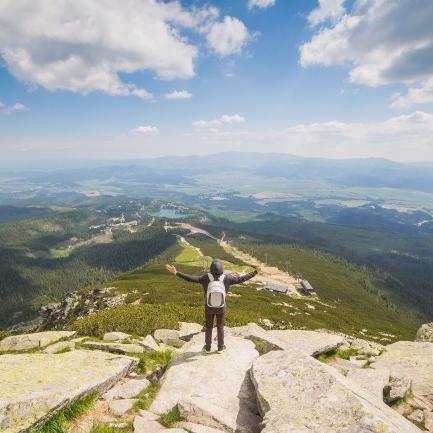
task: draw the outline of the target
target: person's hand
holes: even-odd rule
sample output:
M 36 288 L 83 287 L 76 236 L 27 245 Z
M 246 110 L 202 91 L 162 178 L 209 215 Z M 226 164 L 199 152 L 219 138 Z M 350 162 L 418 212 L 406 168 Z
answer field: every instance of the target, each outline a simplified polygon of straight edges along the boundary
M 168 264 L 167 263 L 165 267 L 167 271 L 173 274 L 176 274 L 177 271 L 175 266 Z
M 261 271 L 261 267 L 262 266 L 259 265 L 255 266 L 255 269 L 257 273 L 260 273 Z

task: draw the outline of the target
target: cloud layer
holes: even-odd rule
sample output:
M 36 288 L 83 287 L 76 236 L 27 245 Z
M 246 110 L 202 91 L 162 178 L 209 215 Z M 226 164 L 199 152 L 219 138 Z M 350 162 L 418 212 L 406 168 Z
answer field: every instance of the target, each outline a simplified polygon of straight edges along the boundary
M 275 5 L 276 1 L 277 0 L 248 0 L 248 9 L 258 8 L 262 9 L 266 9 L 267 8 Z
M 99 91 L 112 95 L 132 95 L 145 99 L 152 99 L 152 94 L 148 90 L 120 78 L 120 74 L 127 74 L 147 70 L 153 72 L 159 79 L 186 79 L 195 76 L 194 63 L 198 55 L 197 43 L 187 38 L 182 32 L 187 31 L 197 38 L 207 34 L 210 49 L 220 55 L 238 54 L 248 39 L 248 31 L 242 22 L 233 17 L 226 17 L 219 22 L 219 10 L 212 6 L 184 8 L 179 1 L 164 2 L 159 0 L 60 0 L 53 2 L 49 0 L 1 0 L 0 5 L 0 53 L 10 73 L 18 79 L 31 85 L 41 86 L 51 91 L 65 90 L 86 94 Z
M 300 47 L 300 62 L 305 67 L 315 65 L 333 66 L 338 65 L 348 65 L 350 69 L 349 77 L 351 82 L 374 87 L 396 83 L 403 83 L 409 87 L 408 92 L 394 96 L 393 107 L 407 107 L 413 104 L 433 101 L 432 83 L 433 75 L 433 3 L 429 0 L 356 0 L 350 12 L 342 10 L 343 1 L 333 0 L 320 0 L 320 7 L 309 15 L 310 24 L 316 25 L 329 18 L 334 18 L 334 23 L 319 30 L 310 41 Z
M 179 100 L 180 99 L 190 99 L 192 98 L 192 94 L 186 90 L 182 90 L 178 91 L 176 90 L 169 93 L 167 93 L 164 95 L 165 99 Z

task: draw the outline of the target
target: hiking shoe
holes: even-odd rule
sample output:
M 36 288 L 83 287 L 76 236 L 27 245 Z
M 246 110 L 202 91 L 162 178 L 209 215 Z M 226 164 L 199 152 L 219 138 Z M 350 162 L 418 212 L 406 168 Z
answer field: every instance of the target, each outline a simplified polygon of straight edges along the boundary
M 211 354 L 211 349 L 209 349 L 205 346 L 203 346 L 202 350 L 203 354 L 207 354 L 205 355 Z
M 224 353 L 226 350 L 226 346 L 221 347 L 223 348 L 218 348 L 218 349 L 217 353 L 220 354 Z

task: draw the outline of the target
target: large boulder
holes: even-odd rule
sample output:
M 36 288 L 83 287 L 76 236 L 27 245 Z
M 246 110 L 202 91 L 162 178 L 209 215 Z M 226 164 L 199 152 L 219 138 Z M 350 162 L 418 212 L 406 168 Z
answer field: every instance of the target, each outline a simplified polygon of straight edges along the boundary
M 254 361 L 251 371 L 253 382 L 256 388 L 259 406 L 264 417 L 264 427 L 262 433 L 395 433 L 417 433 L 421 431 L 396 412 L 351 381 L 347 379 L 336 370 L 295 349 L 290 350 L 270 352 Z
M 41 421 L 73 400 L 93 392 L 104 392 L 125 375 L 136 361 L 128 357 L 96 351 L 78 350 L 61 354 L 9 354 L 0 356 L 0 420 L 2 420 L 2 433 L 13 433 L 22 431 Z
M 250 323 L 244 326 L 229 328 L 226 329 L 227 334 L 236 337 L 240 337 L 250 339 L 257 342 L 261 342 L 265 346 L 265 351 L 276 350 L 280 350 L 284 348 L 285 344 L 276 337 L 272 335 L 268 332 L 255 323 Z
M 316 356 L 320 354 L 330 352 L 336 349 L 345 342 L 345 337 L 341 335 L 323 332 L 302 330 L 271 330 L 266 333 L 275 338 L 281 343 L 283 349 L 288 349 L 295 348 L 300 350 L 311 356 Z
M 202 351 L 205 337 L 201 334 L 187 344 L 176 354 L 163 378 L 161 388 L 150 408 L 151 411 L 160 414 L 167 412 L 177 405 L 181 414 L 186 421 L 211 427 L 229 432 L 238 432 L 253 433 L 258 431 L 259 418 L 255 401 L 255 393 L 248 372 L 253 361 L 258 355 L 253 343 L 249 340 L 228 336 L 226 340 L 227 350 L 222 354 L 204 355 Z
M 429 323 L 427 323 L 422 325 L 418 330 L 416 336 L 416 341 L 419 342 L 429 342 L 433 343 L 433 322 Z
M 198 323 L 183 322 L 179 322 L 180 327 L 179 332 L 179 338 L 183 340 L 189 341 L 194 335 L 201 333 L 203 329 L 203 325 L 197 324 Z
M 9 336 L 0 341 L 0 352 L 24 351 L 43 347 L 58 341 L 62 339 L 69 338 L 76 334 L 76 331 L 48 331 L 36 333 Z
M 405 379 L 411 381 L 411 391 L 414 396 L 424 400 L 431 410 L 433 403 L 433 343 L 423 342 L 410 342 L 400 341 L 387 346 L 385 351 L 381 356 L 377 357 L 375 361 L 371 366 L 374 368 L 388 368 L 392 377 Z

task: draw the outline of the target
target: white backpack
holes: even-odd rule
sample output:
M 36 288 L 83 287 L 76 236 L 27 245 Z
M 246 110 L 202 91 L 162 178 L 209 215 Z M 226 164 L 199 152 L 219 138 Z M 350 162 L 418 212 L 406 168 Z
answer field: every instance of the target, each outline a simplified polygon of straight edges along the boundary
M 206 294 L 207 302 L 207 306 L 213 308 L 220 308 L 225 306 L 226 292 L 224 282 L 225 274 L 222 274 L 216 281 L 213 276 L 210 272 L 208 275 L 210 281 L 208 285 Z

